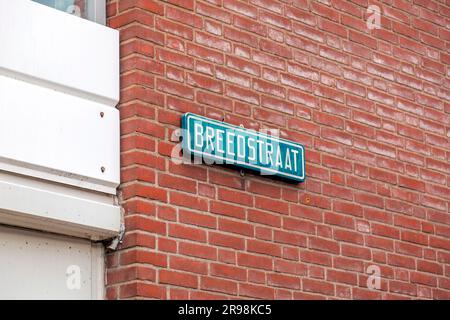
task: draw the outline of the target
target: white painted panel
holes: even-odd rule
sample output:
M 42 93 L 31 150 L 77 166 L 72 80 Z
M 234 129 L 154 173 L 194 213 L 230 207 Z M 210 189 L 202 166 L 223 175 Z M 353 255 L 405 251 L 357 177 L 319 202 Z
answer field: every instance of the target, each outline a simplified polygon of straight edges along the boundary
M 103 272 L 98 272 L 103 269 L 103 250 L 101 245 L 93 245 L 90 241 L 13 228 L 0 226 L 0 299 L 103 299 Z M 78 269 L 80 277 L 79 288 L 73 277 L 77 275 Z
M 69 184 L 76 186 L 114 194 L 120 181 L 119 138 L 119 114 L 118 110 L 99 103 L 0 75 L 0 169 L 6 170 Z M 101 167 L 105 169 L 103 173 Z
M 15 77 L 23 77 L 31 81 L 39 81 L 43 85 L 59 90 L 82 96 L 86 96 L 114 107 L 119 99 L 119 32 L 115 30 L 84 19 L 76 17 L 28 0 L 0 0 L 0 73 L 7 74 L 16 73 Z
M 42 230 L 96 240 L 108 239 L 117 235 L 120 230 L 121 218 L 120 207 L 115 204 L 114 196 L 91 192 L 39 180 L 11 174 L 0 171 L 0 224 L 6 224 Z
M 120 182 L 119 113 L 115 106 L 119 99 L 119 35 L 118 31 L 59 11 L 28 0 L 0 0 L 0 223 L 92 239 L 102 239 L 114 237 L 118 234 L 120 223 L 120 207 L 115 204 L 116 189 Z

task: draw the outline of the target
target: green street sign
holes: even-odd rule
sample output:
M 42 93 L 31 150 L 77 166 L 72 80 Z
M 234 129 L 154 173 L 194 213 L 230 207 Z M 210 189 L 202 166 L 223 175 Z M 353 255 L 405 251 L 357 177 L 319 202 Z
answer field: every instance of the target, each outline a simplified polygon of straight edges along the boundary
M 209 164 L 213 163 L 231 165 L 256 171 L 263 175 L 272 175 L 298 182 L 305 180 L 305 153 L 304 148 L 301 144 L 274 136 L 236 126 L 190 113 L 182 115 L 182 146 L 184 154 L 191 156 Z

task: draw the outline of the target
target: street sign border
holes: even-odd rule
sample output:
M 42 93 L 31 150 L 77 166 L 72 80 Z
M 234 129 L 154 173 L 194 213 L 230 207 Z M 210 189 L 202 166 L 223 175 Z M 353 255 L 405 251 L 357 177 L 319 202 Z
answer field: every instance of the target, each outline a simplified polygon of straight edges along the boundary
M 299 143 L 282 138 L 274 137 L 264 133 L 261 133 L 251 129 L 247 129 L 227 123 L 205 117 L 188 112 L 182 116 L 182 130 L 184 128 L 182 145 L 182 149 L 190 154 L 198 155 L 213 160 L 222 160 L 226 164 L 241 167 L 262 173 L 265 172 L 272 172 L 274 176 L 298 182 L 302 182 L 306 179 L 305 168 L 305 149 L 303 145 Z M 201 121 L 222 126 L 256 136 L 263 136 L 273 141 L 279 141 L 298 148 L 301 150 L 302 168 L 302 176 L 299 176 L 279 171 L 269 168 L 262 167 L 237 160 L 224 157 L 221 157 L 200 151 L 191 149 L 190 146 L 191 133 L 189 129 L 189 118 L 196 118 Z M 264 176 L 270 176 L 269 174 Z

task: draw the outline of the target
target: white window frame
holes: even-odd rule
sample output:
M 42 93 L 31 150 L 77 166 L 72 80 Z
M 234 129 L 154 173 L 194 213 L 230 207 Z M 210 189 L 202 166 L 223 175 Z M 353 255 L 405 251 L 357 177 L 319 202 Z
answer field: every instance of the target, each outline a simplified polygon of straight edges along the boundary
M 86 0 L 87 2 L 87 10 L 88 16 L 86 17 L 82 17 L 82 18 L 104 25 L 106 25 L 106 0 Z M 38 3 L 45 5 L 38 1 L 40 0 L 31 0 Z
M 93 17 L 88 17 L 89 20 L 96 22 L 103 25 L 106 25 L 106 0 L 88 0 L 88 7 L 91 9 L 87 11 L 89 12 L 93 12 Z

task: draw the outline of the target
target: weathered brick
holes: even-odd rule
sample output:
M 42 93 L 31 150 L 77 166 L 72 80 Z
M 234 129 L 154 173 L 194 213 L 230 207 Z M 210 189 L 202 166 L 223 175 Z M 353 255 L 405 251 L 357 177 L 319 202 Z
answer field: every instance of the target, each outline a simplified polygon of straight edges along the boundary
M 449 138 L 450 84 L 446 76 L 450 58 L 446 47 L 450 34 L 444 27 L 450 10 L 443 4 L 433 1 L 384 1 L 382 8 L 382 29 L 366 29 L 366 1 L 249 0 L 244 1 L 119 0 L 108 4 L 108 24 L 121 30 L 121 99 L 119 106 L 121 121 L 121 191 L 127 229 L 122 249 L 108 256 L 108 298 L 165 298 L 196 299 L 261 298 L 350 299 L 449 298 L 449 224 Z M 270 128 L 279 129 L 280 137 L 302 143 L 306 150 L 306 182 L 298 184 L 239 172 L 220 166 L 175 164 L 169 159 L 176 142 L 171 136 L 186 111 L 256 130 Z M 365 290 L 366 268 L 371 263 L 382 266 L 382 290 Z

